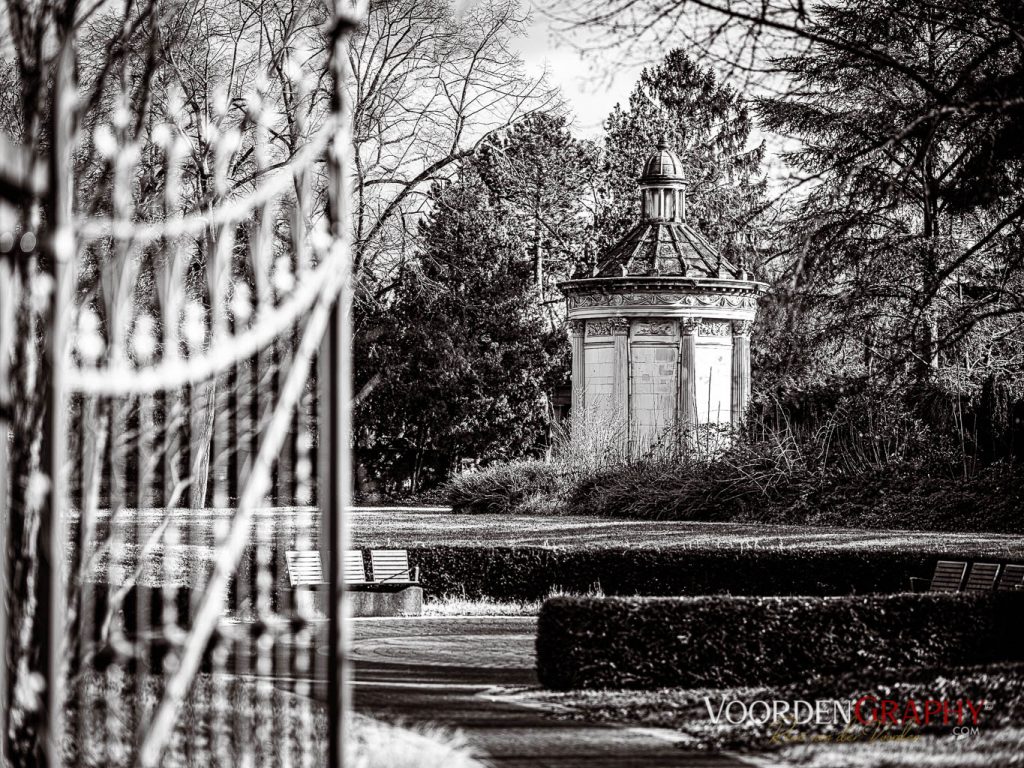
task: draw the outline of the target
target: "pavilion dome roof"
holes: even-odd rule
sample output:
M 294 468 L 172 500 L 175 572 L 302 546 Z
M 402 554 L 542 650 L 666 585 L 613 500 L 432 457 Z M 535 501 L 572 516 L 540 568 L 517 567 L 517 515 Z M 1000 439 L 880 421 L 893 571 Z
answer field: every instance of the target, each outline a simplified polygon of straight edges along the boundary
M 607 252 L 596 273 L 596 277 L 657 276 L 719 277 L 739 279 L 742 273 L 735 265 L 723 258 L 717 249 L 701 234 L 685 222 L 650 219 L 643 221 L 631 230 Z
M 679 156 L 671 150 L 667 138 L 663 136 L 659 141 L 656 152 L 650 156 L 644 165 L 643 174 L 641 178 L 642 182 L 662 180 L 681 180 L 683 176 L 683 165 Z
M 678 276 L 708 278 L 746 279 L 744 271 L 730 261 L 686 220 L 682 161 L 670 148 L 666 138 L 661 138 L 656 150 L 644 164 L 643 174 L 639 180 L 642 194 L 678 195 L 675 205 L 668 212 L 658 209 L 655 215 L 650 215 L 644 203 L 641 207 L 644 211 L 640 221 L 606 252 L 597 269 L 595 277 L 660 276 Z

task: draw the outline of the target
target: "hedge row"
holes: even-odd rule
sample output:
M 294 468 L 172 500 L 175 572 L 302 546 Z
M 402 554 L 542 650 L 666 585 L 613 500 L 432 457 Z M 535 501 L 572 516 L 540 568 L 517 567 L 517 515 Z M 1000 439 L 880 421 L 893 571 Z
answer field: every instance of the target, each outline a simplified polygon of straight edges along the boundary
M 541 601 L 554 593 L 661 596 L 729 594 L 736 595 L 843 595 L 907 591 L 911 576 L 929 577 L 938 558 L 962 559 L 958 552 L 905 552 L 871 549 L 758 549 L 663 547 L 613 547 L 609 548 L 432 546 L 409 548 L 410 562 L 420 568 L 422 582 L 428 597 L 457 596 L 515 601 Z M 247 550 L 228 590 L 228 607 L 237 610 L 256 590 L 252 550 Z M 272 582 L 278 586 L 270 594 L 272 608 L 286 610 L 290 594 L 282 550 L 274 549 L 269 564 Z M 184 607 L 179 609 L 181 617 L 189 613 Z
M 823 598 L 819 597 L 758 598 L 713 596 L 694 598 L 555 598 L 545 602 L 538 621 L 537 664 L 539 680 L 545 687 L 561 690 L 588 688 L 728 687 L 775 685 L 821 675 L 883 671 L 929 666 L 962 666 L 1024 659 L 1024 594 L 964 595 L 897 594 Z
M 745 595 L 844 595 L 908 590 L 910 576 L 930 576 L 937 558 L 951 555 L 940 553 L 908 553 L 874 550 L 794 549 L 632 548 L 456 547 L 434 546 L 409 550 L 411 563 L 419 566 L 425 591 L 432 596 L 457 595 L 473 598 L 488 597 L 500 600 L 541 600 L 556 592 L 587 594 L 597 587 L 602 594 L 628 596 L 728 594 Z

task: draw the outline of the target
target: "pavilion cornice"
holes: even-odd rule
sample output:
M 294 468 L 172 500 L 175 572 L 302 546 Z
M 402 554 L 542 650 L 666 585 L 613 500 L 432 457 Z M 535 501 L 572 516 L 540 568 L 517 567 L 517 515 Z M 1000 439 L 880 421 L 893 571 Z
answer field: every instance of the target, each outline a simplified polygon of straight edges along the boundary
M 580 293 L 620 293 L 630 291 L 688 293 L 713 293 L 750 296 L 760 296 L 768 290 L 768 284 L 758 281 L 718 278 L 696 278 L 680 276 L 624 276 L 622 277 L 598 277 L 575 279 L 559 283 L 558 288 L 567 296 Z

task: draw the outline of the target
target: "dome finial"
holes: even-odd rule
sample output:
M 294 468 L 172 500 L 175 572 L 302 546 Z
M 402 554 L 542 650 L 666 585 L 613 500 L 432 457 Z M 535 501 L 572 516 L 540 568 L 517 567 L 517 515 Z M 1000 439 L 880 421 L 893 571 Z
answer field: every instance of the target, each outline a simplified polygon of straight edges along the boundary
M 664 151 L 670 149 L 670 145 L 667 130 L 662 130 L 657 144 L 657 148 Z

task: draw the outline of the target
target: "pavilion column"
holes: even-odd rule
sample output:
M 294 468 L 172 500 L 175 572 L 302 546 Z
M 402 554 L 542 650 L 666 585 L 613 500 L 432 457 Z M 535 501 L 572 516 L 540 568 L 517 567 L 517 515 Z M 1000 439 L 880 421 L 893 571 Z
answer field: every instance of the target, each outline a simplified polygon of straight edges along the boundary
M 678 387 L 679 420 L 680 426 L 685 436 L 692 440 L 697 424 L 697 416 L 695 380 L 696 374 L 696 336 L 700 318 L 682 318 L 680 322 L 680 361 Z
M 613 412 L 613 426 L 617 429 L 621 428 L 620 445 L 623 451 L 628 451 L 630 431 L 629 416 L 629 372 L 630 368 L 629 349 L 629 319 L 622 317 L 609 319 L 609 324 L 614 345 L 613 357 L 614 373 L 612 392 Z
M 750 394 L 750 350 L 749 337 L 752 323 L 748 321 L 733 321 L 732 326 L 733 335 L 732 342 L 732 381 L 731 420 L 733 427 L 738 427 L 741 423 L 746 409 Z
M 571 410 L 574 421 L 577 425 L 582 425 L 584 421 L 585 397 L 585 336 L 586 322 L 581 320 L 571 320 L 569 324 L 572 362 L 571 373 L 571 389 L 572 393 Z

